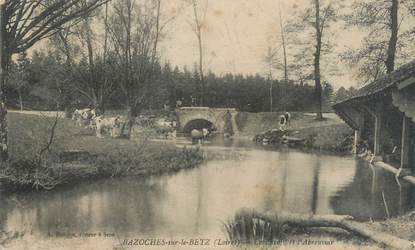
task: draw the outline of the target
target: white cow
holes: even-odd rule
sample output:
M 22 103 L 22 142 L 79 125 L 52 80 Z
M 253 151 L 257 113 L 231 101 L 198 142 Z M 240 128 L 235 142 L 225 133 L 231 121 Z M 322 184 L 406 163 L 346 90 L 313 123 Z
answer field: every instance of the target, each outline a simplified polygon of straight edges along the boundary
M 109 131 L 111 137 L 116 137 L 115 129 L 120 127 L 121 123 L 122 123 L 120 117 L 120 116 L 108 118 L 104 118 L 103 116 L 98 116 L 93 120 L 95 120 L 96 128 L 96 136 L 99 138 L 103 138 L 102 131 L 105 129 Z
M 154 128 L 155 128 L 157 132 L 167 137 L 168 137 L 168 135 L 176 130 L 177 123 L 174 121 L 172 121 L 164 119 L 157 119 L 154 124 Z
M 86 124 L 88 125 L 86 126 L 90 126 L 94 125 L 90 123 L 95 119 L 96 115 L 96 110 L 94 109 L 86 108 L 84 109 L 75 109 L 74 113 L 73 111 L 72 120 L 78 121 L 77 122 L 80 127 Z
M 206 128 L 201 129 L 203 130 L 193 129 L 191 132 L 191 137 L 193 142 L 196 143 L 196 142 L 201 143 L 209 136 L 209 130 Z

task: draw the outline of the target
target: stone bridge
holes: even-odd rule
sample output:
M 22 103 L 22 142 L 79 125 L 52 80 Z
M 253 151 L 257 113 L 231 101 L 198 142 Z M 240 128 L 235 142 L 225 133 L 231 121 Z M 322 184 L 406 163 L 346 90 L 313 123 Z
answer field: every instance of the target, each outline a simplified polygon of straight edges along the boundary
M 232 126 L 233 133 L 238 134 L 235 117 L 238 112 L 234 109 L 228 108 L 220 108 L 198 107 L 182 107 L 175 110 L 177 115 L 178 123 L 178 131 L 181 132 L 188 133 L 194 128 L 208 127 L 209 128 L 215 130 L 220 133 L 224 133 L 226 126 L 226 119 L 230 119 L 230 123 L 228 120 L 228 124 Z

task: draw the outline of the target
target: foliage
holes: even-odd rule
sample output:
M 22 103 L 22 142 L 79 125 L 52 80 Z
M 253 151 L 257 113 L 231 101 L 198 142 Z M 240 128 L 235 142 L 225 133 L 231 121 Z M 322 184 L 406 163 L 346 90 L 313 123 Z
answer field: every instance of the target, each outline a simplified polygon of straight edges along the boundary
M 335 63 L 333 63 L 333 48 L 335 45 L 333 42 L 333 34 L 331 30 L 338 19 L 339 15 L 339 10 L 343 5 L 342 1 L 334 2 L 336 1 L 312 0 L 305 10 L 297 13 L 287 26 L 288 32 L 296 34 L 294 41 L 298 51 L 294 56 L 297 69 L 303 72 L 302 75 L 310 76 L 314 79 L 315 93 L 313 100 L 315 100 L 317 119 L 322 120 L 323 99 L 322 92 L 322 84 L 325 74 L 332 73 L 336 71 Z
M 20 53 L 15 63 L 11 63 L 11 65 L 9 66 L 12 73 L 8 75 L 9 78 L 7 82 L 17 93 L 18 95 L 20 109 L 23 110 L 23 102 L 22 93 L 26 91 L 28 87 L 29 79 L 30 72 L 28 68 L 30 62 L 27 57 L 27 54 L 23 52 L 24 53 Z
M 386 73 L 389 73 L 395 69 L 395 65 L 406 63 L 409 58 L 407 56 L 409 52 L 413 51 L 413 27 L 405 24 L 414 19 L 413 6 L 413 0 L 371 0 L 363 1 L 357 0 L 352 3 L 350 12 L 344 16 L 347 28 L 351 30 L 355 28 L 365 33 L 365 37 L 360 48 L 348 48 L 342 55 L 343 60 L 347 62 L 353 67 L 358 65 L 359 75 L 363 80 L 363 84 L 374 80 Z
M 357 90 L 353 87 L 348 88 L 350 89 L 343 88 L 345 87 L 340 87 L 336 92 L 334 95 L 334 98 L 333 103 L 337 103 L 345 100 L 349 98 L 356 93 Z
M 279 222 L 277 216 L 273 222 L 262 219 L 260 215 L 253 211 L 248 211 L 242 210 L 235 215 L 233 219 L 224 224 L 224 228 L 227 235 L 230 240 L 234 240 L 246 244 L 260 242 L 263 244 L 272 242 L 276 240 L 281 240 L 286 238 L 291 231 L 291 227 L 287 224 Z
M 205 105 L 212 107 L 223 107 L 236 108 L 243 111 L 260 112 L 269 111 L 269 86 L 272 81 L 273 88 L 274 110 L 279 111 L 287 110 L 294 111 L 310 111 L 315 110 L 309 101 L 313 95 L 313 87 L 307 84 L 291 81 L 287 83 L 283 81 L 266 79 L 258 75 L 250 75 L 246 76 L 227 74 L 220 77 L 210 71 L 206 76 L 206 88 Z M 65 102 L 73 108 L 81 108 L 94 105 L 90 98 L 80 94 L 77 90 L 82 84 L 81 74 L 88 74 L 88 64 L 83 60 L 73 63 L 72 68 L 74 68 L 78 75 L 72 75 L 65 74 L 67 66 L 61 55 L 55 51 L 35 52 L 27 64 L 27 83 L 22 94 L 26 106 L 36 110 L 53 110 L 57 108 L 56 104 Z M 176 66 L 173 70 L 168 62 L 162 67 L 157 63 L 158 70 L 152 75 L 151 93 L 147 92 L 147 101 L 141 105 L 141 110 L 156 109 L 162 109 L 165 103 L 174 108 L 177 100 L 183 100 L 183 106 L 191 106 L 191 96 L 198 96 L 197 79 L 194 78 L 194 74 L 185 67 L 181 70 Z M 120 100 L 124 100 L 124 94 L 116 89 L 105 103 L 105 110 L 118 109 L 125 107 Z M 11 84 L 7 95 L 12 106 L 18 107 L 18 94 Z M 326 83 L 327 92 L 323 91 L 325 100 L 331 100 L 331 85 Z M 106 75 L 112 76 L 116 74 L 116 68 L 108 68 Z M 116 78 L 108 77 L 107 81 L 113 81 L 112 86 L 118 87 Z M 331 103 L 326 101 L 324 110 L 328 110 Z M 102 60 L 97 58 L 96 65 Z M 13 71 L 11 77 L 17 77 Z

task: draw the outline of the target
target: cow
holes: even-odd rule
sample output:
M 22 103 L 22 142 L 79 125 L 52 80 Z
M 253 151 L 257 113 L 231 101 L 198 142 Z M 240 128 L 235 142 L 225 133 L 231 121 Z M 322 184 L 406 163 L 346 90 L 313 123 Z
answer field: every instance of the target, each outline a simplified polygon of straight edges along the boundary
M 120 127 L 122 123 L 121 121 L 121 117 L 119 116 L 114 117 L 106 118 L 103 116 L 98 116 L 94 119 L 96 126 L 96 136 L 99 138 L 103 138 L 102 132 L 104 129 L 109 131 L 111 137 L 116 137 L 115 129 L 120 128 Z
M 164 119 L 157 119 L 154 124 L 154 128 L 155 128 L 157 132 L 163 135 L 167 138 L 170 136 L 168 135 L 172 133 L 176 130 L 177 124 L 175 120 L 171 121 Z
M 207 138 L 209 134 L 209 130 L 206 128 L 201 129 L 203 130 L 193 129 L 191 132 L 191 136 L 193 144 L 194 143 L 199 142 L 197 143 L 201 143 Z
M 96 111 L 95 109 L 86 108 L 84 109 L 75 109 L 72 116 L 72 120 L 77 121 L 78 125 L 81 126 L 88 124 L 87 125 L 87 126 L 91 126 L 93 125 L 92 122 L 95 118 L 97 116 Z

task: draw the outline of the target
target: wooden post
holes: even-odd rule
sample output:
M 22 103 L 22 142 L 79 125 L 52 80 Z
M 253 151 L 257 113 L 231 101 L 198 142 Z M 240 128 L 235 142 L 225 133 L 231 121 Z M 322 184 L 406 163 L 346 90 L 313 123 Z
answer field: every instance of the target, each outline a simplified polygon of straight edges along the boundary
M 400 167 L 403 168 L 408 168 L 409 166 L 409 146 L 410 137 L 409 139 L 410 125 L 410 119 L 405 116 L 405 114 L 404 113 L 402 128 L 401 150 L 401 163 Z
M 356 154 L 358 153 L 358 145 L 361 140 L 362 135 L 364 127 L 364 117 L 363 115 L 359 115 L 357 118 L 358 124 L 358 130 L 355 130 L 354 133 L 354 138 L 353 153 Z
M 0 162 L 8 160 L 8 145 L 7 134 L 8 136 L 7 127 L 7 110 L 6 106 L 5 85 L 5 60 L 4 42 L 5 38 L 4 36 L 5 34 L 5 16 L 6 0 L 0 0 Z
M 374 143 L 374 152 L 375 156 L 379 156 L 381 153 L 381 139 L 382 121 L 382 108 L 379 104 L 376 109 L 375 118 L 375 124 Z
M 354 133 L 354 141 L 353 150 L 353 154 L 357 154 L 358 152 L 358 145 L 359 139 L 360 141 L 359 134 L 360 134 L 358 130 L 355 130 Z

